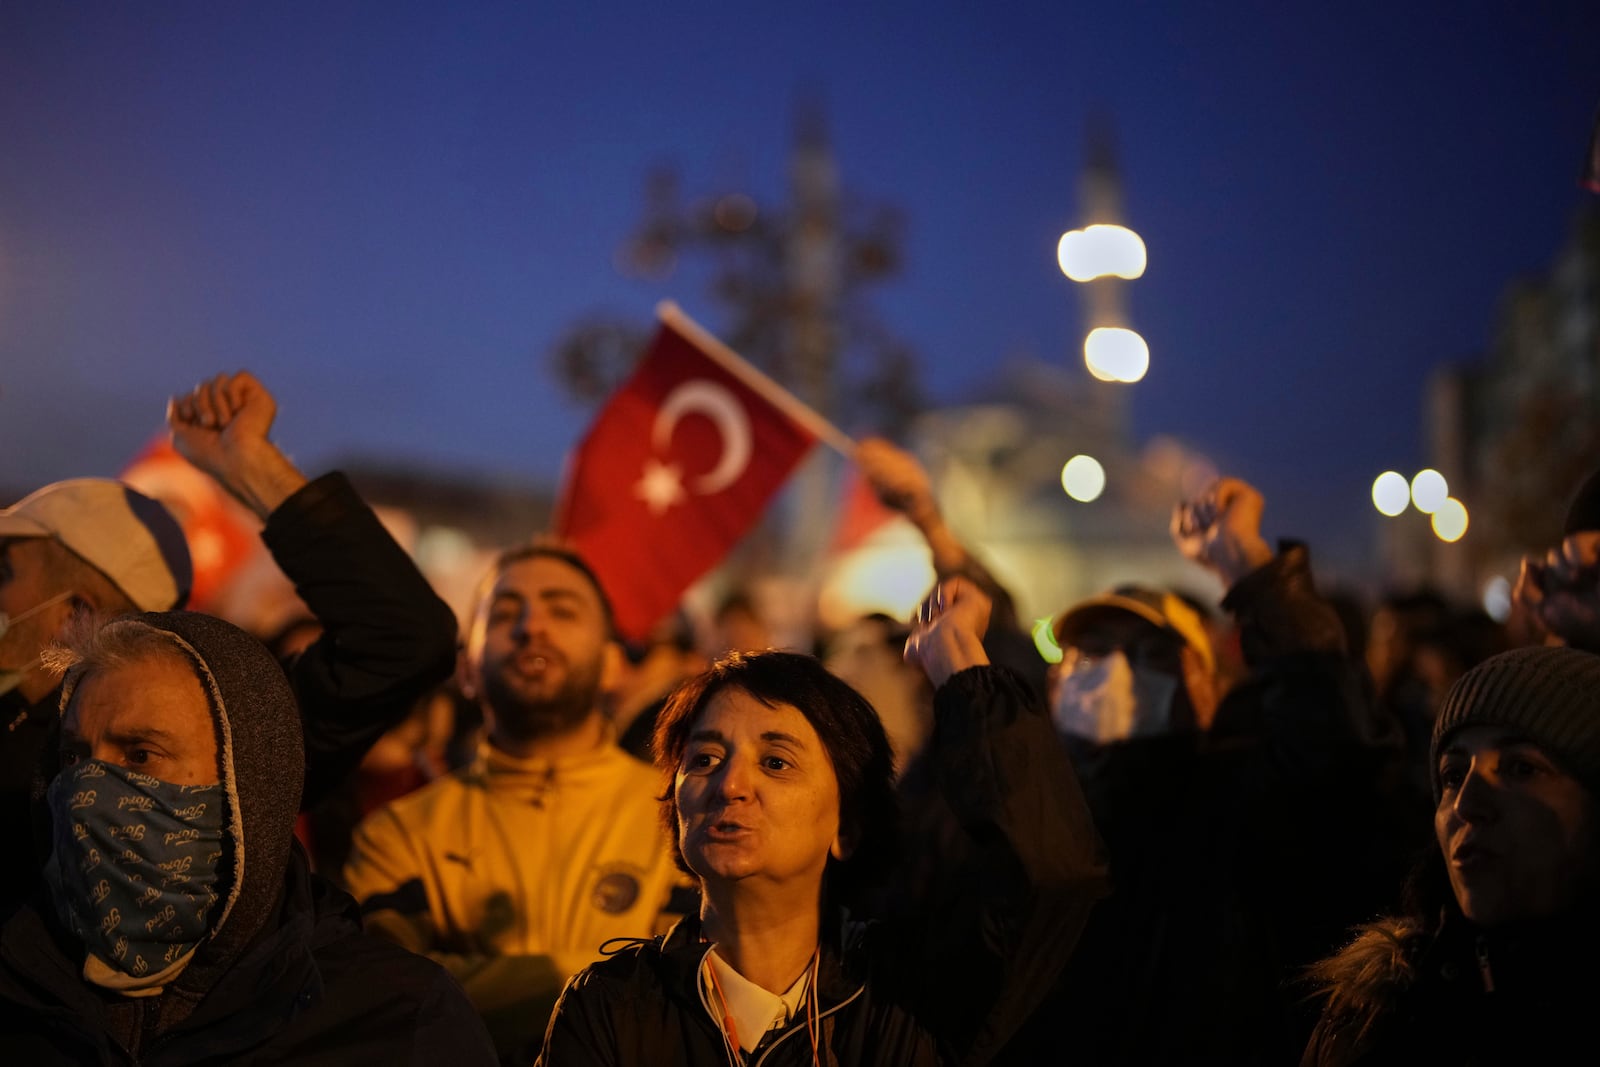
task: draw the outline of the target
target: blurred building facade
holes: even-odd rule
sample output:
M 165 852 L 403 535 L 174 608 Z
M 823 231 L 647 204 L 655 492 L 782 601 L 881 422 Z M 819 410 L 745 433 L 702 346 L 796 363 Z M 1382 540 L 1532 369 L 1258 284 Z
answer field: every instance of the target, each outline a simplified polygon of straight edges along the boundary
M 1453 495 L 1466 504 L 1471 520 L 1466 537 L 1449 545 L 1433 537 L 1425 521 L 1386 522 L 1384 552 L 1390 573 L 1401 583 L 1433 585 L 1464 601 L 1479 602 L 1515 578 L 1522 553 L 1547 549 L 1557 541 L 1572 492 L 1600 463 L 1600 210 L 1587 204 L 1575 214 L 1567 238 L 1547 271 L 1512 282 L 1501 297 L 1487 351 L 1475 360 L 1437 371 L 1428 385 L 1423 415 L 1431 464 L 1447 477 Z
M 1212 577 L 1180 556 L 1168 534 L 1172 510 L 1179 500 L 1202 490 L 1217 476 L 1211 461 L 1174 439 L 1160 436 L 1140 445 L 1134 439 L 1125 414 L 1125 385 L 1094 381 L 1079 368 L 1019 358 L 1004 367 L 987 394 L 963 405 L 928 413 L 918 426 L 918 447 L 935 477 L 944 511 L 953 529 L 986 561 L 1018 600 L 1019 613 L 1030 619 L 1052 615 L 1071 603 L 1120 583 L 1135 582 L 1173 587 L 1213 604 L 1222 592 Z M 1063 464 L 1078 454 L 1093 457 L 1105 471 L 1105 489 L 1094 499 L 1083 503 L 1063 491 Z

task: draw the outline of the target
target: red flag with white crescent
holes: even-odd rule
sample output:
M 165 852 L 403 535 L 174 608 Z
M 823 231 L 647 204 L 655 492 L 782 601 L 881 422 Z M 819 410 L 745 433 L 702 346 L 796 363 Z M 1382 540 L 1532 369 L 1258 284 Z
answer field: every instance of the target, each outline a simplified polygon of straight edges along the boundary
M 556 534 L 579 552 L 595 571 L 613 604 L 621 637 L 638 640 L 675 607 L 689 586 L 719 562 L 759 518 L 768 503 L 828 425 L 805 425 L 806 408 L 716 342 L 669 305 L 653 342 L 627 381 L 611 396 L 570 460 L 555 524 Z

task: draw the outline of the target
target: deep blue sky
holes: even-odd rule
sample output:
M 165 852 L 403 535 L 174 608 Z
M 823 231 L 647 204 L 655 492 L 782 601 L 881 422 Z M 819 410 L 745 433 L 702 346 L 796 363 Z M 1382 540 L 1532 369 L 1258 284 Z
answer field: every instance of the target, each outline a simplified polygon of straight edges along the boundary
M 155 428 L 166 396 L 221 368 L 251 367 L 281 396 L 280 441 L 310 469 L 357 452 L 553 482 L 591 412 L 567 403 L 545 371 L 545 351 L 575 317 L 601 308 L 643 319 L 664 295 L 716 327 L 705 293 L 621 278 L 612 257 L 641 215 L 643 177 L 653 164 L 675 163 L 690 192 L 742 185 L 769 202 L 782 194 L 796 102 L 820 95 L 845 183 L 862 197 L 898 203 L 908 218 L 907 270 L 877 294 L 883 320 L 920 351 L 934 397 L 955 401 L 995 360 L 1016 349 L 1079 363 L 1076 296 L 1053 264 L 1056 236 L 1079 221 L 1074 196 L 1088 114 L 1103 108 L 1116 122 L 1128 220 L 1147 240 L 1152 264 L 1131 305 L 1154 359 L 1134 402 L 1138 434 L 1178 433 L 1267 490 L 1269 532 L 1358 537 L 1372 526 L 1366 492 L 1376 472 L 1421 461 L 1420 390 L 1431 366 L 1481 351 L 1506 282 L 1549 265 L 1581 196 L 1574 181 L 1600 91 L 1600 3 L 1551 3 L 1118 3 L 838 5 L 618 5 L 337 3 L 14 3 L 0 5 L 0 435 L 6 484 L 22 487 L 73 474 L 112 474 Z

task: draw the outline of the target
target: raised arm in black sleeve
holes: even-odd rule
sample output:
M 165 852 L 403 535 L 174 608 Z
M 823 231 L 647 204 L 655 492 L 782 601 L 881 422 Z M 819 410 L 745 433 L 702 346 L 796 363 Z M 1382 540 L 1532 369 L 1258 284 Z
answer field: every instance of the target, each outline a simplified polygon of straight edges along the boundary
M 453 613 L 341 472 L 332 472 L 304 485 L 270 513 L 262 536 L 274 559 L 323 628 L 322 636 L 289 665 L 289 675 L 302 710 L 307 763 L 303 808 L 312 806 L 357 765 L 372 744 L 406 715 L 423 695 L 446 680 L 455 666 L 457 626 Z

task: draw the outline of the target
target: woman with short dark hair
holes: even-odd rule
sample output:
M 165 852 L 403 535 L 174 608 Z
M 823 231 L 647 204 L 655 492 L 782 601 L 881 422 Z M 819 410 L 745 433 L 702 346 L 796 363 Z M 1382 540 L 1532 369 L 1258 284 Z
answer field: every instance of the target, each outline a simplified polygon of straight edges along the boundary
M 810 657 L 774 652 L 729 656 L 677 691 L 658 724 L 654 754 L 665 779 L 663 813 L 685 868 L 700 880 L 702 907 L 663 938 L 632 943 L 572 979 L 553 1016 L 540 1062 L 547 1064 L 864 1063 L 982 1063 L 991 1058 L 1036 1004 L 1063 964 L 1105 879 L 1099 848 L 1075 779 L 1046 714 L 1018 677 L 988 664 L 981 643 L 990 605 L 980 591 L 963 579 L 951 579 L 926 601 L 906 651 L 937 687 L 933 750 L 948 803 L 972 836 L 980 870 L 950 873 L 973 890 L 950 914 L 914 924 L 896 919 L 865 923 L 852 911 L 875 874 L 895 858 L 891 747 L 869 704 Z

